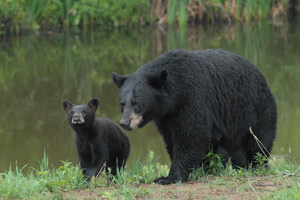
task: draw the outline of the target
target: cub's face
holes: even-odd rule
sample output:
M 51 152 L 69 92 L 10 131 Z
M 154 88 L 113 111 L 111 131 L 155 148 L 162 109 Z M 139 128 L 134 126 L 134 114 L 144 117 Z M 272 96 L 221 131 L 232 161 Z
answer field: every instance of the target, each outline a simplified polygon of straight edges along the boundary
M 99 103 L 98 99 L 94 98 L 90 100 L 87 105 L 75 105 L 68 100 L 64 100 L 63 103 L 63 107 L 64 109 L 67 113 L 67 117 L 70 125 L 72 126 L 76 126 L 87 125 L 92 124 L 95 118 L 95 113 L 97 109 Z
M 128 130 L 132 130 L 138 127 L 141 128 L 150 121 L 160 116 L 160 110 L 162 103 L 163 98 L 162 91 L 162 87 L 167 78 L 168 75 L 166 70 L 163 70 L 160 74 L 156 75 L 147 76 L 147 75 L 134 74 L 128 77 L 127 77 L 113 73 L 113 79 L 116 84 L 120 89 L 119 96 L 119 101 L 122 114 L 122 117 L 120 121 L 120 125 L 124 128 Z

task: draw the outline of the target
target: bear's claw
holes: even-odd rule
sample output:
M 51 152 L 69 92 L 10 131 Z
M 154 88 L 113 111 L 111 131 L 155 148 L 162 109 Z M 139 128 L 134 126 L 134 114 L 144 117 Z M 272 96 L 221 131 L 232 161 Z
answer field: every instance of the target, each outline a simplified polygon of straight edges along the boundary
M 166 185 L 178 182 L 175 180 L 173 180 L 168 177 L 160 177 L 156 179 L 154 181 L 152 181 L 156 184 Z

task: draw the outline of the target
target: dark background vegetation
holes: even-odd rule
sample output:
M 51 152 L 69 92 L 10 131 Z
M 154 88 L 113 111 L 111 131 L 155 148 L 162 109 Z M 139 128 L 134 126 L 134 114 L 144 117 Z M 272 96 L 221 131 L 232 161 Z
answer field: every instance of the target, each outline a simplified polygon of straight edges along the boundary
M 122 26 L 149 25 L 150 24 L 173 24 L 175 23 L 180 25 L 202 23 L 214 23 L 219 22 L 232 23 L 236 21 L 249 22 L 264 19 L 269 19 L 275 22 L 283 18 L 289 18 L 297 16 L 300 10 L 300 4 L 298 0 L 125 0 L 28 0 L 0 0 L 0 29 L 2 34 L 7 33 L 12 33 L 17 34 L 28 31 L 47 30 L 59 29 L 69 27 L 88 28 L 93 28 L 97 26 L 103 26 L 107 28 Z

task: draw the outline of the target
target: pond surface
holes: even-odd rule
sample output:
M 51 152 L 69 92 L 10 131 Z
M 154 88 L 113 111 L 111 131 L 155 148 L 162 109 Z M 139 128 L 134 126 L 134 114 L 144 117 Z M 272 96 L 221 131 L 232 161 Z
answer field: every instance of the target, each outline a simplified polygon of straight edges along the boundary
M 146 63 L 154 59 L 167 50 L 177 48 L 182 48 L 191 50 L 215 48 L 222 48 L 239 54 L 247 58 L 259 68 L 265 76 L 277 101 L 279 111 L 278 120 L 278 133 L 272 153 L 288 155 L 294 160 L 300 161 L 300 33 L 300 23 L 288 23 L 280 25 L 274 25 L 269 22 L 263 22 L 258 24 L 249 25 L 219 26 L 172 28 L 157 28 L 149 27 L 141 29 L 121 29 L 109 31 L 95 30 L 78 32 L 74 31 L 59 33 L 52 32 L 15 37 L 4 37 L 0 41 L 0 171 L 8 169 L 10 165 L 30 166 L 37 167 L 43 156 L 44 149 L 48 155 L 51 165 L 56 166 L 60 165 L 62 160 L 68 160 L 77 163 L 77 157 L 74 139 L 74 134 L 67 123 L 62 104 L 62 99 L 68 99 L 77 104 L 86 104 L 91 97 L 99 97 L 100 105 L 97 115 L 110 118 L 118 123 L 121 116 L 118 101 L 118 89 L 111 81 L 111 73 L 115 71 L 121 74 L 130 74 Z M 160 135 L 152 122 L 142 129 L 138 129 L 132 132 L 125 132 L 129 135 L 132 146 L 129 165 L 139 156 L 143 158 L 147 153 L 149 149 L 153 150 L 161 163 L 170 163 Z

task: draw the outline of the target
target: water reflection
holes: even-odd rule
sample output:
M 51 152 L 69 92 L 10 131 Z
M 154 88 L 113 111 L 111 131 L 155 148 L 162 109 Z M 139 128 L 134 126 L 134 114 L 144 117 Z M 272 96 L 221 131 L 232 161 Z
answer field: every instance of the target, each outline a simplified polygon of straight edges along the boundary
M 75 103 L 86 103 L 91 97 L 96 96 L 100 98 L 100 105 L 97 115 L 104 117 L 109 117 L 117 123 L 121 116 L 118 103 L 118 90 L 111 80 L 111 72 L 115 71 L 122 74 L 128 74 L 133 72 L 142 65 L 157 57 L 168 49 L 183 48 L 192 50 L 214 48 L 221 48 L 235 52 L 247 58 L 257 66 L 264 73 L 277 101 L 279 110 L 278 125 L 278 136 L 272 153 L 279 154 L 290 154 L 293 159 L 300 160 L 300 140 L 297 134 L 300 128 L 299 122 L 300 118 L 300 66 L 300 27 L 299 23 L 288 24 L 278 27 L 273 26 L 266 22 L 253 25 L 238 25 L 227 27 L 185 27 L 179 28 L 173 27 L 152 29 L 154 28 L 106 31 L 99 30 L 84 32 L 49 33 L 16 37 L 3 38 L 0 43 L 0 94 L 1 98 L 0 131 L 0 170 L 6 169 L 17 161 L 20 166 L 27 164 L 37 167 L 45 149 L 49 156 L 51 164 L 55 166 L 59 165 L 61 160 L 69 160 L 77 163 L 73 132 L 67 123 L 61 103 L 65 97 Z M 149 124 L 144 128 L 128 133 L 132 144 L 132 149 L 128 165 L 139 156 L 144 157 L 149 149 L 154 150 L 156 155 L 160 157 L 160 163 L 170 163 L 161 138 L 153 124 Z

